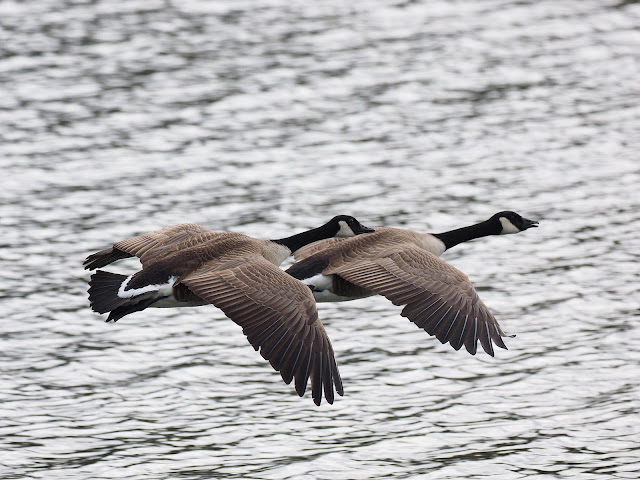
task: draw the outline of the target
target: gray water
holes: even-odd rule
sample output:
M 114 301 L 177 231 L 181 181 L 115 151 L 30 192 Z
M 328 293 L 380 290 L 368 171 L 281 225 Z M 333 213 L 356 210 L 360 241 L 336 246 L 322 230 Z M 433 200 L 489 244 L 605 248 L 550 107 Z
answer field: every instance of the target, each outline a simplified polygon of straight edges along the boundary
M 0 297 L 0 479 L 382 479 L 638 478 L 640 474 L 640 236 L 640 3 L 628 1 L 520 1 L 510 0 L 309 2 L 272 0 L 213 2 L 203 0 L 41 1 L 0 2 Z M 249 345 L 238 327 L 214 307 L 145 310 L 108 325 L 88 307 L 83 257 L 121 239 L 183 221 L 274 239 L 322 224 L 335 214 L 353 214 L 365 223 L 438 232 L 478 222 L 505 208 L 540 221 L 540 227 L 517 235 L 476 240 L 447 252 L 444 258 L 467 274 L 507 332 L 518 334 L 494 358 L 453 351 L 400 317 L 400 309 L 381 297 L 319 306 L 345 382 L 345 396 L 316 408 L 308 393 L 301 399 Z M 122 273 L 135 271 L 137 263 L 130 259 L 110 269 Z

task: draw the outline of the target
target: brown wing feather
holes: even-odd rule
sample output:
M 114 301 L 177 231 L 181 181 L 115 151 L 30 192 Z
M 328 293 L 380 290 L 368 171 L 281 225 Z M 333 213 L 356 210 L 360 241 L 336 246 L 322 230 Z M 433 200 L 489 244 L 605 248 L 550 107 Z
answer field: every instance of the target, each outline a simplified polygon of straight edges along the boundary
M 342 396 L 343 387 L 331 344 L 324 328 L 318 317 L 315 301 L 308 287 L 289 276 L 259 255 L 221 264 L 210 263 L 180 280 L 196 294 L 222 310 L 229 318 L 242 327 L 250 343 L 280 374 L 288 385 L 295 376 L 296 391 L 300 396 L 304 395 L 309 377 L 311 379 L 313 400 L 319 406 L 323 391 L 327 402 L 334 403 L 334 389 Z
M 504 334 L 495 318 L 478 296 L 476 291 L 466 275 L 431 253 L 412 245 L 397 245 L 369 257 L 362 253 L 358 256 L 345 256 L 335 259 L 323 274 L 335 274 L 352 283 L 386 297 L 397 305 L 405 305 L 401 314 L 444 343 L 449 342 L 456 351 L 464 344 L 469 353 L 476 354 L 478 339 L 487 353 L 493 356 L 492 341 L 501 348 L 506 348 L 501 338 Z
M 294 252 L 294 260 L 299 261 L 312 255 L 316 253 L 327 249 L 335 245 L 345 241 L 348 238 L 339 238 L 335 237 L 316 241 L 301 248 L 300 248 Z
M 84 263 L 86 269 L 91 270 L 105 266 L 117 260 L 134 256 L 139 257 L 144 267 L 170 253 L 202 243 L 224 234 L 220 232 L 215 232 L 198 224 L 179 224 L 131 238 L 115 243 L 112 247 L 88 256 Z
M 316 255 L 325 257 L 329 257 L 333 260 L 339 260 L 344 257 L 348 260 L 355 256 L 371 258 L 376 256 L 378 253 L 402 242 L 405 235 L 410 235 L 419 238 L 420 234 L 406 230 L 394 228 L 376 226 L 374 232 L 347 238 L 330 238 L 314 242 L 297 250 L 294 254 L 295 261 L 298 262 L 309 257 Z

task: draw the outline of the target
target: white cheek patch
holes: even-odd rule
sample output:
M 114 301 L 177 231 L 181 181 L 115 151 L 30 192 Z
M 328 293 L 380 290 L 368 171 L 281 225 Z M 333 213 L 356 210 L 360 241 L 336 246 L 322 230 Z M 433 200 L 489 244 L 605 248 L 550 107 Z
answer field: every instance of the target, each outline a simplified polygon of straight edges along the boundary
M 172 275 L 165 284 L 149 285 L 136 289 L 125 290 L 127 285 L 133 276 L 133 274 L 124 280 L 118 291 L 118 297 L 123 298 L 130 298 L 151 292 L 156 292 L 161 296 L 171 296 L 173 291 L 173 285 L 178 277 Z
M 512 234 L 519 233 L 520 231 L 511 221 L 504 217 L 500 217 L 499 219 L 502 225 L 502 229 L 501 234 Z
M 339 237 L 351 237 L 355 236 L 354 232 L 353 231 L 348 225 L 345 221 L 338 221 L 340 228 L 336 235 L 334 236 Z

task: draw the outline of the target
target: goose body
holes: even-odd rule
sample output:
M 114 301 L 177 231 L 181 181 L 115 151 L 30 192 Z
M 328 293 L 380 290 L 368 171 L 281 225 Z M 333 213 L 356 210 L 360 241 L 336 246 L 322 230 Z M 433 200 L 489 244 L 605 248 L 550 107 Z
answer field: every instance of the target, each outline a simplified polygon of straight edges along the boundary
M 353 217 L 340 215 L 322 226 L 290 237 L 274 240 L 257 239 L 237 233 L 217 232 L 196 224 L 181 224 L 118 242 L 109 248 L 88 256 L 84 263 L 86 269 L 93 270 L 134 255 L 142 262 L 142 270 L 128 276 L 98 270 L 90 279 L 89 298 L 92 309 L 99 313 L 109 313 L 107 321 L 114 322 L 128 314 L 151 307 L 193 306 L 211 304 L 219 308 L 232 320 L 241 326 L 250 343 L 278 371 L 287 385 L 295 378 L 296 391 L 302 397 L 310 377 L 314 402 L 320 404 L 323 390 L 327 401 L 332 404 L 335 390 L 342 396 L 343 388 L 330 341 L 318 316 L 314 298 L 309 288 L 282 271 L 278 266 L 291 254 L 307 244 L 325 238 L 353 236 L 374 231 L 362 225 Z
M 487 354 L 494 355 L 492 342 L 502 348 L 506 347 L 501 337 L 506 336 L 489 310 L 479 297 L 473 286 L 465 274 L 438 257 L 447 250 L 460 243 L 485 236 L 517 233 L 536 226 L 537 222 L 526 219 L 514 212 L 507 211 L 496 214 L 484 222 L 438 234 L 422 233 L 397 228 L 375 227 L 375 232 L 365 236 L 346 239 L 328 239 L 308 245 L 293 254 L 296 261 L 286 272 L 309 285 L 317 302 L 347 301 L 378 294 L 383 295 L 397 305 L 405 305 L 401 314 L 444 343 L 449 342 L 456 351 L 464 344 L 469 353 L 476 354 L 478 339 Z

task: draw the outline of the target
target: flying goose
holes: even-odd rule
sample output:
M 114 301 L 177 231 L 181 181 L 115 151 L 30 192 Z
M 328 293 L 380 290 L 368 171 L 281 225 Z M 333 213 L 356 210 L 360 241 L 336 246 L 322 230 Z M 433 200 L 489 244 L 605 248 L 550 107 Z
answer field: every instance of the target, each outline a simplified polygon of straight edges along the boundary
M 294 379 L 298 396 L 303 396 L 310 377 L 314 403 L 320 404 L 323 390 L 328 403 L 334 403 L 333 385 L 338 395 L 343 395 L 343 387 L 330 341 L 318 316 L 315 301 L 309 288 L 282 271 L 279 266 L 286 258 L 303 246 L 320 239 L 353 236 L 374 231 L 350 216 L 339 215 L 320 227 L 285 238 L 273 240 L 258 239 L 237 233 L 217 232 L 196 224 L 180 224 L 118 242 L 111 247 L 88 256 L 84 263 L 85 269 L 93 270 L 127 257 L 137 256 L 142 264 L 142 270 L 128 276 L 99 270 L 92 275 L 88 292 L 92 309 L 99 313 L 109 313 L 107 321 L 114 322 L 126 315 L 152 307 L 194 306 L 212 304 L 221 309 L 229 318 L 242 327 L 250 343 L 278 371 L 287 385 Z
M 481 300 L 467 276 L 438 257 L 448 249 L 460 243 L 484 236 L 517 233 L 538 225 L 536 221 L 529 220 L 512 211 L 503 211 L 480 223 L 438 234 L 420 233 L 399 228 L 375 227 L 375 233 L 350 239 L 329 239 L 313 243 L 294 253 L 296 262 L 285 272 L 309 285 L 317 302 L 346 301 L 378 294 L 383 295 L 397 305 L 406 305 L 400 314 L 443 343 L 449 342 L 456 351 L 464 344 L 468 352 L 475 356 L 478 338 L 485 352 L 493 356 L 492 340 L 497 346 L 507 349 L 501 337 L 506 335 L 487 307 Z

